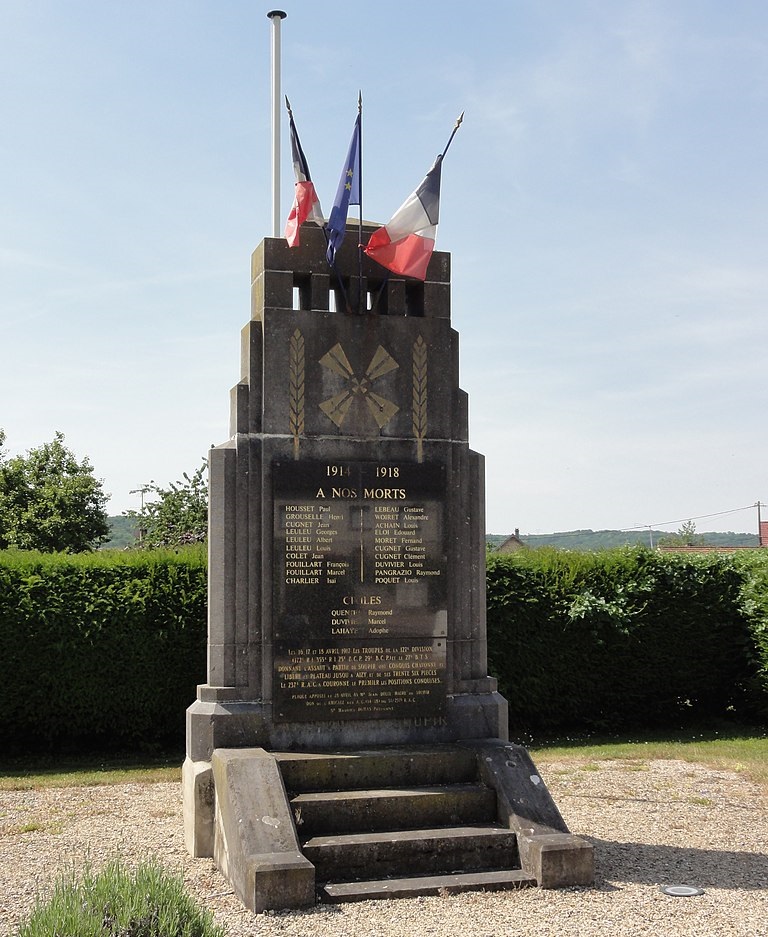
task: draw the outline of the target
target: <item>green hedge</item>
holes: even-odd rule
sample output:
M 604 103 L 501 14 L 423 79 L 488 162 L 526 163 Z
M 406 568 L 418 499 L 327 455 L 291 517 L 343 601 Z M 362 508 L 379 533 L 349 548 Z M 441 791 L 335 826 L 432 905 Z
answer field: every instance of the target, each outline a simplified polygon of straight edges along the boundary
M 749 637 L 746 650 L 749 669 L 746 679 L 750 697 L 756 714 L 764 722 L 768 722 L 768 550 L 761 549 L 737 554 L 736 564 L 743 574 L 742 600 L 743 610 L 749 622 Z
M 509 702 L 512 735 L 679 726 L 686 718 L 768 718 L 768 551 L 747 551 L 732 556 L 667 554 L 636 548 L 591 554 L 538 549 L 505 556 L 490 555 L 487 572 L 489 668 Z M 133 748 L 183 743 L 185 712 L 206 672 L 206 572 L 204 551 L 192 548 L 177 552 L 105 552 L 83 556 L 0 553 L 0 743 L 7 748 Z
M 0 554 L 0 660 L 4 666 L 0 688 L 0 743 L 8 747 L 120 747 L 153 746 L 183 740 L 185 711 L 194 698 L 196 684 L 204 679 L 206 664 L 206 572 L 204 551 L 192 549 L 173 553 L 100 553 L 79 556 L 38 554 L 9 551 Z
M 768 637 L 765 624 L 768 605 L 768 556 L 662 554 L 641 548 L 587 554 L 544 549 L 488 558 L 488 616 L 489 670 L 499 678 L 501 692 L 509 700 L 511 732 L 560 732 L 572 729 L 598 731 L 642 727 L 679 725 L 682 721 L 734 715 L 745 719 L 760 714 L 768 692 Z

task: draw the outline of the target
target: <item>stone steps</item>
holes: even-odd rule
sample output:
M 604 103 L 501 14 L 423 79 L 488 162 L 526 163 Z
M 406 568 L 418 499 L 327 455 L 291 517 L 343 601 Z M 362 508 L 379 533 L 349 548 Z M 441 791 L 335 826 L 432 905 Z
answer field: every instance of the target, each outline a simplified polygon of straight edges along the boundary
M 512 889 L 536 885 L 536 881 L 520 870 L 508 870 L 416 876 L 367 881 L 322 884 L 319 890 L 320 899 L 329 903 L 446 894 L 477 890 L 491 891 Z
M 514 832 L 492 825 L 476 825 L 424 829 L 411 829 L 383 832 L 342 834 L 310 838 L 302 843 L 303 854 L 316 867 L 316 881 L 323 883 L 367 879 L 400 878 L 426 875 L 511 869 L 520 869 L 517 839 Z
M 260 748 L 218 748 L 212 753 L 212 786 L 199 789 L 200 796 L 216 793 L 214 856 L 218 865 L 246 906 L 253 911 L 310 906 L 317 900 L 348 901 L 387 897 L 429 895 L 476 889 L 514 889 L 528 884 L 548 888 L 590 884 L 594 877 L 593 847 L 586 840 L 570 834 L 526 750 L 497 738 L 432 746 L 388 747 L 376 750 L 329 752 L 270 752 Z
M 477 762 L 473 751 L 446 744 L 419 748 L 410 747 L 326 753 L 308 752 L 273 752 L 287 789 L 293 792 L 358 790 L 477 782 Z
M 425 827 L 450 826 L 483 822 L 495 818 L 496 794 L 484 785 L 477 783 L 401 788 L 395 789 L 310 792 L 294 795 L 290 800 L 298 832 L 302 839 L 329 833 L 368 832 L 402 829 L 404 825 Z
M 445 893 L 478 889 L 503 889 L 535 884 L 535 880 L 521 869 L 517 832 L 499 822 L 496 791 L 480 780 L 476 753 L 456 745 L 440 745 L 427 748 L 392 748 L 351 753 L 274 753 L 284 780 L 303 856 L 314 866 L 317 892 L 321 900 L 334 902 Z

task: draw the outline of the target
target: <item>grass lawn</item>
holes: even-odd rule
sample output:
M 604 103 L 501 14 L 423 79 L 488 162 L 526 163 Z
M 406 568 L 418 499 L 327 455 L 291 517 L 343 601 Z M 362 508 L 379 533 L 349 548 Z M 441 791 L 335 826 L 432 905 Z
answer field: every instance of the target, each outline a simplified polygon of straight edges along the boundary
M 65 756 L 45 755 L 20 756 L 0 761 L 0 790 L 18 790 L 48 787 L 60 787 L 133 783 L 152 783 L 181 780 L 181 765 L 185 754 L 181 751 L 152 755 L 139 754 L 106 756 L 96 755 Z
M 532 745 L 529 750 L 537 764 L 545 765 L 553 761 L 588 762 L 598 760 L 625 760 L 629 761 L 676 760 L 704 764 L 717 769 L 737 772 L 768 789 L 768 730 L 757 727 L 741 728 L 729 726 L 718 730 L 694 730 L 662 734 L 637 735 L 632 738 L 606 737 L 579 738 L 556 740 L 540 746 Z
M 620 737 L 565 738 L 544 742 L 534 741 L 527 746 L 535 762 L 542 766 L 552 762 L 571 761 L 575 764 L 605 760 L 647 761 L 665 759 L 701 763 L 719 769 L 737 772 L 768 788 L 768 729 L 727 726 L 719 729 L 678 731 L 674 733 Z M 88 756 L 21 756 L 0 762 L 0 791 L 38 788 L 137 783 L 180 782 L 183 751 L 175 751 L 158 755 Z

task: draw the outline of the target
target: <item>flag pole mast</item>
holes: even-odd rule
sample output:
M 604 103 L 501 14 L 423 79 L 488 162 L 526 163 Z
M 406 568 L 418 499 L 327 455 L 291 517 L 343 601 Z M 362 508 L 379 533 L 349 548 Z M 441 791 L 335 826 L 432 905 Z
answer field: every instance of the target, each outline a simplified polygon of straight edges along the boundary
M 280 237 L 280 118 L 281 114 L 280 97 L 280 38 L 281 20 L 285 18 L 287 14 L 281 10 L 274 10 L 267 13 L 267 17 L 272 21 L 271 72 L 271 119 L 272 141 L 272 237 Z
M 358 161 L 359 183 L 359 201 L 358 240 L 358 271 L 359 275 L 358 304 L 358 314 L 362 314 L 364 306 L 363 275 L 363 175 L 362 148 L 362 93 L 359 89 L 358 104 L 358 113 L 360 124 L 358 139 Z
M 464 117 L 464 110 L 457 119 L 455 125 L 453 129 L 446 145 L 443 151 L 440 155 L 441 159 L 445 156 L 452 142 L 457 131 L 461 125 Z

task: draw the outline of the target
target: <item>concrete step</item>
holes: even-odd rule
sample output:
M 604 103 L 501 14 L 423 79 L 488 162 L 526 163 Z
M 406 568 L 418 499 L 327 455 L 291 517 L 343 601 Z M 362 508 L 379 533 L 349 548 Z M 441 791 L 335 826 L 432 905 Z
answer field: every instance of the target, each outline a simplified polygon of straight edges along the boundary
M 482 783 L 374 790 L 309 792 L 293 796 L 290 801 L 299 835 L 303 838 L 333 833 L 368 832 L 413 828 L 417 826 L 433 827 L 496 821 L 496 794 Z
M 489 823 L 445 828 L 414 829 L 389 832 L 357 833 L 311 837 L 302 843 L 303 854 L 315 866 L 317 882 L 349 881 L 400 876 L 404 877 L 457 871 L 470 872 L 485 870 L 519 869 L 520 865 L 516 833 Z
M 329 903 L 443 894 L 477 890 L 490 891 L 513 889 L 537 885 L 536 881 L 520 870 L 488 871 L 385 879 L 355 882 L 328 882 L 319 889 L 318 894 L 321 900 Z
M 273 752 L 278 763 L 287 789 L 294 793 L 327 790 L 351 790 L 393 788 L 403 786 L 423 786 L 473 782 L 477 779 L 477 760 L 473 751 L 448 744 L 426 747 L 396 747 L 354 752 Z

